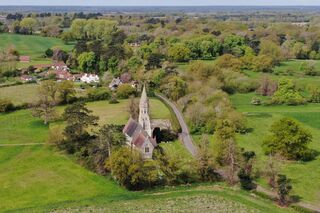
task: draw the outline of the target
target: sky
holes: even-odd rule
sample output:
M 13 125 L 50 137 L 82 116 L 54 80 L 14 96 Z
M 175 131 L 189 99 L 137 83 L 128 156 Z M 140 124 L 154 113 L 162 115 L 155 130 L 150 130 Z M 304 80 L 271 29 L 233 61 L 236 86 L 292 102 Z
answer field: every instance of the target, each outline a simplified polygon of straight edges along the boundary
M 120 0 L 122 1 L 116 0 L 0 0 L 0 5 L 74 5 L 107 6 L 142 6 L 165 5 L 169 6 L 180 5 L 184 6 L 197 5 L 264 5 L 262 6 L 269 5 L 320 5 L 320 0 Z

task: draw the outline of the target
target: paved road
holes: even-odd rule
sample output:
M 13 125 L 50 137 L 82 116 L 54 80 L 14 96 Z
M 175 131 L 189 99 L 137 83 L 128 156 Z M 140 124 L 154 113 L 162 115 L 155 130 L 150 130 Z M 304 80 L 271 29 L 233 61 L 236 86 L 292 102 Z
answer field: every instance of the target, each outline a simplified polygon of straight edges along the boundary
M 194 144 L 187 125 L 185 121 L 184 120 L 182 113 L 179 110 L 175 104 L 168 99 L 162 95 L 158 94 L 156 94 L 156 96 L 164 101 L 171 107 L 177 118 L 180 124 L 182 132 L 179 134 L 179 138 L 180 138 L 184 145 L 190 153 L 194 156 L 196 155 L 197 151 L 197 150 Z

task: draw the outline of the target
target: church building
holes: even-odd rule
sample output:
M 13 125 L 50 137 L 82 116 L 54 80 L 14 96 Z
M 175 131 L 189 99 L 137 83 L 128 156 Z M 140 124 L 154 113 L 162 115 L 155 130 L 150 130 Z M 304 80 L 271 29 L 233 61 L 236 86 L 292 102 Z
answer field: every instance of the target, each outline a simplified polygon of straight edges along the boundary
M 131 118 L 129 120 L 125 126 L 123 130 L 123 132 L 125 135 L 127 139 L 127 143 L 129 146 L 134 148 L 138 150 L 143 154 L 144 158 L 152 158 L 154 148 L 158 145 L 157 144 L 156 139 L 152 137 L 152 131 L 151 122 L 149 114 L 149 101 L 147 95 L 145 86 L 144 86 L 140 100 L 139 107 L 139 117 L 138 122 Z

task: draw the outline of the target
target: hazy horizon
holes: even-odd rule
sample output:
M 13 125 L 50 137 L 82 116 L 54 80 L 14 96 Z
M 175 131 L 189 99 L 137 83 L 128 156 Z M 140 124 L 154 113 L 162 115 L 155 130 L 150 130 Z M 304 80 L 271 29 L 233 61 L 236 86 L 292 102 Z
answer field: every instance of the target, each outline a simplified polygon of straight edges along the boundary
M 47 0 L 0 0 L 0 6 L 320 6 L 320 0 L 284 0 L 280 2 L 276 0 L 227 0 L 223 1 L 223 5 L 220 0 L 174 0 L 176 1 L 168 0 L 156 0 L 152 1 L 142 0 L 134 0 L 136 1 L 128 0 L 122 0 L 120 4 L 118 0 L 110 0 L 107 2 L 103 0 L 93 0 L 89 1 L 83 0 L 67 0 L 69 1 L 61 0 L 55 0 L 54 2 Z

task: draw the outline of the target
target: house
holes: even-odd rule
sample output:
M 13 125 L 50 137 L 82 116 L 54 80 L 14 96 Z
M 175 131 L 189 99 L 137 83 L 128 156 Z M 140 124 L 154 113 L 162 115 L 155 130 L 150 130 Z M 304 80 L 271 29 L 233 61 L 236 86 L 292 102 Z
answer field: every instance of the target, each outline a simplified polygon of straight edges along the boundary
M 88 83 L 98 83 L 100 80 L 99 76 L 95 74 L 91 74 L 85 73 L 81 76 L 80 80 L 81 82 Z
M 63 62 L 56 62 L 54 63 L 53 63 L 51 67 L 53 70 L 62 71 L 69 71 L 69 69 L 67 65 Z
M 121 84 L 122 86 L 122 82 L 120 78 L 118 76 L 117 78 L 113 78 L 113 79 L 109 85 L 110 90 L 116 90 Z
M 152 137 L 152 133 L 151 124 L 149 113 L 149 101 L 147 97 L 146 90 L 144 86 L 143 91 L 140 99 L 139 108 L 139 117 L 138 122 L 131 118 L 128 121 L 123 130 L 124 135 L 125 134 L 127 141 L 127 145 L 134 148 L 138 150 L 143 154 L 144 158 L 148 159 L 152 158 L 154 148 L 158 145 L 157 144 L 156 139 Z
M 22 75 L 20 78 L 21 81 L 25 82 L 29 82 L 34 80 L 34 78 L 30 76 L 26 75 Z
M 20 56 L 19 59 L 20 62 L 29 63 L 30 61 L 30 56 Z
M 65 80 L 74 81 L 75 78 L 74 77 L 72 74 L 65 70 L 57 70 L 59 71 L 55 71 L 56 77 L 58 80 Z
M 57 80 L 60 81 L 66 80 L 73 81 L 75 80 L 75 78 L 72 74 L 65 70 L 51 70 L 47 72 L 48 77 L 50 75 L 55 75 Z

